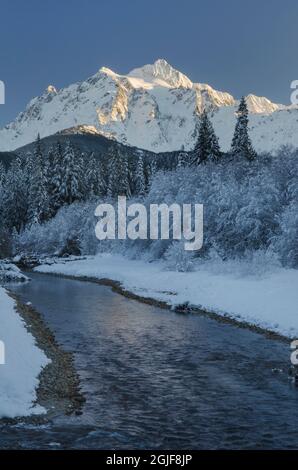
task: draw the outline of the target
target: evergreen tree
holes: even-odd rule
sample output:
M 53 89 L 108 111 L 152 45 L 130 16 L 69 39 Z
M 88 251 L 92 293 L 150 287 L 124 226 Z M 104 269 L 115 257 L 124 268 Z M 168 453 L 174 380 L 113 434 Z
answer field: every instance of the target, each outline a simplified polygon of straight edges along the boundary
M 106 157 L 102 157 L 99 162 L 99 195 L 103 196 L 107 195 L 108 189 L 108 165 Z
M 28 220 L 28 208 L 27 187 L 20 159 L 16 158 L 13 162 L 7 174 L 3 190 L 2 203 L 2 209 L 1 214 L 4 221 L 4 225 L 8 228 L 10 232 L 14 229 L 19 233 L 21 232 Z
M 131 196 L 131 191 L 129 179 L 129 168 L 128 157 L 126 153 L 124 152 L 121 153 L 118 145 L 114 145 L 111 149 L 109 154 L 108 173 L 108 187 L 107 194 L 111 197 L 122 195 L 129 197 Z
M 145 176 L 146 188 L 146 192 L 149 192 L 152 182 L 152 181 L 154 177 L 157 172 L 157 164 L 155 159 L 153 158 L 152 157 L 147 165 L 145 165 Z
M 32 153 L 30 152 L 28 152 L 25 157 L 24 172 L 24 176 L 26 180 L 26 183 L 28 187 L 28 190 L 30 190 L 31 185 L 33 176 L 34 164 L 34 157 Z
M 107 171 L 108 175 L 107 194 L 109 197 L 113 197 L 116 193 L 117 183 L 116 178 L 117 158 L 117 154 L 116 145 L 112 145 L 110 149 L 109 150 L 108 158 Z
M 75 154 L 74 148 L 68 140 L 62 156 L 61 181 L 60 192 L 62 203 L 70 204 L 76 201 L 82 200 L 84 196 L 83 185 L 83 164 L 82 157 Z
M 177 168 L 182 168 L 190 165 L 190 158 L 189 154 L 185 151 L 185 148 L 183 144 L 181 147 L 181 149 L 178 155 L 177 164 Z
M 135 185 L 136 193 L 142 196 L 145 194 L 146 190 L 145 174 L 144 169 L 144 164 L 142 155 L 140 154 L 138 158 L 135 177 Z
M 91 197 L 96 196 L 101 194 L 101 189 L 100 170 L 100 166 L 98 161 L 95 157 L 94 153 L 92 152 L 90 156 L 86 161 L 87 161 L 86 175 L 86 191 L 88 196 Z
M 131 197 L 131 191 L 129 177 L 130 177 L 129 170 L 129 165 L 128 156 L 126 152 L 122 152 L 121 154 L 118 148 L 118 157 L 117 162 L 118 162 L 116 174 L 118 175 L 118 184 L 117 195 L 123 195 L 127 197 Z
M 198 140 L 194 152 L 194 160 L 197 165 L 208 160 L 212 160 L 217 161 L 220 159 L 221 153 L 217 137 L 215 133 L 211 122 L 206 111 L 203 111 L 200 121 Z
M 177 168 L 181 168 L 185 167 L 189 165 L 189 158 L 188 154 L 184 151 L 180 151 L 182 152 L 179 152 L 178 157 Z
M 47 183 L 47 190 L 49 201 L 48 216 L 49 218 L 53 217 L 56 213 L 57 211 L 57 207 L 55 195 L 55 183 L 54 185 L 55 173 L 54 163 L 55 157 L 55 148 L 51 147 L 49 150 L 45 164 L 45 168 Z
M 248 134 L 248 109 L 246 103 L 245 97 L 242 97 L 240 103 L 237 114 L 238 117 L 233 138 L 232 142 L 231 151 L 232 155 L 244 157 L 249 160 L 253 160 L 256 156 L 256 153 L 253 148 L 250 138 Z
M 48 191 L 47 170 L 45 160 L 43 157 L 39 133 L 34 146 L 33 158 L 28 160 L 27 163 L 31 166 L 27 170 L 27 176 L 30 176 L 28 171 L 31 171 L 30 183 L 29 206 L 29 218 L 32 223 L 40 223 L 48 219 L 49 213 L 49 202 Z
M 88 186 L 88 181 L 87 177 L 89 172 L 90 172 L 89 167 L 89 159 L 87 155 L 83 152 L 77 153 L 79 152 L 75 152 L 78 165 L 80 169 L 80 185 L 81 199 L 84 200 L 88 199 L 90 192 Z M 97 162 L 93 153 L 93 162 L 91 166 L 94 168 L 95 174 L 97 173 Z M 95 181 L 95 183 L 94 182 L 96 188 L 96 183 Z
M 3 185 L 5 180 L 6 175 L 6 171 L 4 166 L 2 162 L 0 162 L 0 189 Z
M 62 189 L 63 169 L 63 155 L 62 148 L 60 142 L 58 142 L 53 150 L 52 155 L 52 163 L 51 168 L 49 172 L 50 173 L 49 178 L 49 183 L 51 203 L 51 211 L 55 214 L 59 208 L 63 205 Z

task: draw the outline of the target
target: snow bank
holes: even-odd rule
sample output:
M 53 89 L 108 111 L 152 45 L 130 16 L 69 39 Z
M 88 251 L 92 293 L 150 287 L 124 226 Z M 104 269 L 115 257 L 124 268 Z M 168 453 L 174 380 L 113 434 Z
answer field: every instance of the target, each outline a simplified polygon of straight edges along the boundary
M 289 337 L 298 337 L 298 270 L 280 268 L 276 267 L 270 272 L 254 275 L 245 275 L 241 269 L 225 269 L 224 263 L 219 262 L 217 266 L 200 265 L 195 272 L 183 272 L 166 271 L 163 262 L 148 263 L 143 261 L 130 260 L 120 255 L 101 254 L 94 257 L 89 257 L 85 260 L 72 261 L 67 263 L 59 262 L 49 265 L 39 266 L 36 271 L 46 273 L 55 273 L 76 276 L 85 276 L 97 278 L 106 278 L 121 282 L 124 288 L 143 297 L 147 297 L 166 302 L 172 306 L 186 303 L 222 315 L 276 332 Z
M 28 277 L 23 274 L 17 266 L 11 263 L 7 262 L 1 262 L 0 260 L 0 281 L 4 283 L 9 282 L 22 282 L 27 281 L 30 279 Z
M 0 418 L 14 418 L 18 416 L 27 416 L 33 414 L 38 414 L 46 412 L 43 408 L 34 404 L 36 397 L 36 389 L 38 385 L 38 376 L 42 368 L 47 365 L 49 361 L 42 351 L 38 349 L 31 334 L 27 331 L 23 321 L 15 310 L 15 303 L 4 288 L 0 287 L 0 340 L 5 344 L 5 364 L 0 364 Z

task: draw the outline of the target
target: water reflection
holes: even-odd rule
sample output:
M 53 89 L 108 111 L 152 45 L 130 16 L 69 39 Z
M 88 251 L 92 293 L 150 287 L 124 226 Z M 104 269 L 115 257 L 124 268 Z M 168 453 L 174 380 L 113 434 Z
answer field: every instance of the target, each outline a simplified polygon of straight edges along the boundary
M 112 292 L 110 288 L 90 283 L 34 274 L 32 283 L 13 287 L 24 301 L 30 301 L 43 315 L 64 348 L 74 352 L 76 366 L 81 377 L 82 387 L 87 399 L 82 416 L 62 417 L 50 424 L 37 429 L 33 426 L 2 427 L 0 447 L 14 446 L 40 448 L 58 446 L 62 448 L 228 448 L 298 448 L 298 391 L 289 386 L 286 372 L 289 361 L 289 351 L 286 345 L 251 332 L 196 315 L 182 315 L 133 301 Z M 272 368 L 286 371 L 274 375 Z

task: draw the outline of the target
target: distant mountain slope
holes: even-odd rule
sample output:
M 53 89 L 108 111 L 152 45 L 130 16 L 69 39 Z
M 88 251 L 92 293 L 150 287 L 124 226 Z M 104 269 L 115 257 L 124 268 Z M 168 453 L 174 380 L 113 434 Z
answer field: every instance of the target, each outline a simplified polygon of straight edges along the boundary
M 178 152 L 163 152 L 158 154 L 145 150 L 139 149 L 135 147 L 125 145 L 101 135 L 98 135 L 90 133 L 74 133 L 75 129 L 68 129 L 64 131 L 41 139 L 41 146 L 44 153 L 47 154 L 51 147 L 55 146 L 58 142 L 64 145 L 68 141 L 73 145 L 75 149 L 85 155 L 85 159 L 89 157 L 91 153 L 94 153 L 95 157 L 99 159 L 103 157 L 107 157 L 112 146 L 116 144 L 120 146 L 121 152 L 127 154 L 128 157 L 136 160 L 141 153 L 144 161 L 155 160 L 158 168 L 173 168 L 178 157 Z M 7 156 L 15 156 L 16 154 L 22 158 L 24 156 L 34 150 L 34 142 L 33 142 L 17 149 L 14 153 L 6 153 Z M 0 160 L 2 153 L 0 151 Z
M 235 123 L 235 113 L 238 102 L 228 93 L 217 91 L 206 84 L 193 83 L 188 77 L 176 70 L 164 60 L 160 59 L 153 64 L 132 70 L 128 75 L 120 75 L 107 68 L 103 67 L 94 75 L 86 80 L 57 91 L 54 86 L 49 86 L 41 96 L 31 100 L 26 109 L 11 123 L 0 131 L 0 150 L 12 150 L 32 142 L 39 132 L 42 137 L 54 134 L 64 129 L 83 126 L 91 132 L 113 137 L 121 143 L 156 152 L 178 150 L 183 147 L 187 150 L 193 149 L 197 133 L 198 115 L 204 108 L 211 112 L 216 132 L 219 137 L 222 150 L 227 151 L 230 145 Z M 247 101 L 250 112 L 250 130 L 253 143 L 258 151 L 274 151 L 282 144 L 291 144 L 298 148 L 298 108 L 288 107 L 276 104 L 263 97 L 248 95 Z
M 12 152 L 0 152 L 0 162 L 3 163 L 6 168 L 8 167 L 16 156 L 16 153 Z

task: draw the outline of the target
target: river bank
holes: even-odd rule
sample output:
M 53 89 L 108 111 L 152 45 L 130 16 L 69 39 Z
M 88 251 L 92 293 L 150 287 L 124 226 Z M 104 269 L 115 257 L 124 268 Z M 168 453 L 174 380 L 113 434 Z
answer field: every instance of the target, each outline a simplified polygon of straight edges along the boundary
M 22 303 L 15 293 L 9 292 L 9 295 L 16 301 L 16 310 L 24 321 L 26 328 L 32 335 L 38 348 L 44 352 L 49 360 L 48 364 L 42 369 L 38 377 L 39 384 L 36 390 L 36 403 L 45 409 L 46 413 L 43 417 L 37 416 L 34 421 L 44 421 L 63 414 L 69 415 L 73 413 L 80 413 L 81 407 L 85 400 L 80 391 L 80 384 L 78 375 L 75 369 L 74 362 L 72 354 L 63 350 L 56 340 L 54 335 L 44 322 L 40 313 L 30 305 Z
M 14 419 L 19 416 L 42 415 L 47 411 L 35 401 L 37 397 L 36 392 L 39 382 L 38 377 L 44 367 L 49 364 L 49 359 L 41 348 L 37 346 L 34 336 L 29 332 L 24 321 L 21 316 L 16 310 L 16 300 L 11 297 L 6 289 L 0 286 L 0 338 L 2 347 L 2 351 L 0 369 L 0 418 Z
M 7 289 L 0 287 L 1 327 L 1 340 L 4 346 L 4 363 L 0 365 L 0 376 L 1 380 L 0 395 L 1 399 L 0 412 L 0 419 L 10 422 L 19 422 L 42 423 L 61 413 L 69 414 L 79 410 L 83 400 L 79 390 L 79 381 L 73 363 L 72 355 L 63 351 L 55 339 L 53 334 L 45 324 L 40 314 L 29 304 L 22 303 L 16 294 Z
M 162 262 L 147 263 L 143 261 L 131 260 L 119 255 L 100 254 L 81 260 L 66 262 L 62 260 L 51 260 L 48 264 L 44 264 L 35 268 L 37 272 L 62 275 L 83 279 L 87 279 L 106 284 L 111 284 L 119 293 L 162 307 L 170 308 L 181 311 L 199 311 L 225 321 L 231 321 L 238 324 L 280 339 L 285 339 L 298 337 L 298 318 L 296 310 L 298 303 L 298 271 L 279 268 L 272 271 L 265 272 L 261 275 L 243 274 L 239 271 L 232 272 L 228 270 L 226 265 L 210 266 L 205 266 L 194 272 L 179 272 L 166 270 Z

